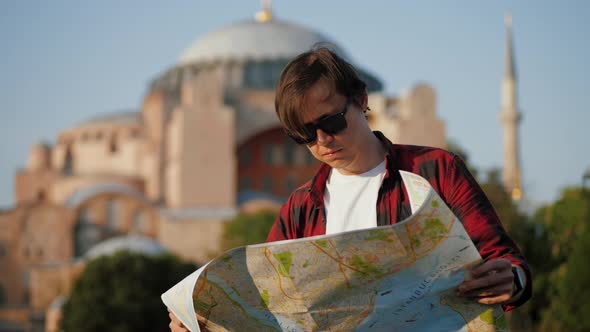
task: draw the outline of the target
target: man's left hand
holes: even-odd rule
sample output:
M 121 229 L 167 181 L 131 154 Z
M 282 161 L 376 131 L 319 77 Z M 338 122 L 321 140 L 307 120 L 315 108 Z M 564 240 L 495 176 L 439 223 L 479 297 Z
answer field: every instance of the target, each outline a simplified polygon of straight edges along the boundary
M 487 261 L 480 265 L 469 270 L 472 279 L 463 281 L 457 288 L 457 295 L 470 298 L 481 304 L 500 304 L 510 302 L 513 295 L 514 285 L 514 276 L 511 270 L 512 266 L 510 261 L 506 259 L 501 258 Z

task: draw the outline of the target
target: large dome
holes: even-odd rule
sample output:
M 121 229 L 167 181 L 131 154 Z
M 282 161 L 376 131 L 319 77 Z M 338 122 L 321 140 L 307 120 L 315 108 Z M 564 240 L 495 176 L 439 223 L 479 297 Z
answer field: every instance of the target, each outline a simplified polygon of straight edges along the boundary
M 226 69 L 226 76 L 224 82 L 228 88 L 236 90 L 241 88 L 271 90 L 275 88 L 282 70 L 291 59 L 318 44 L 326 45 L 357 68 L 360 76 L 367 84 L 368 92 L 382 91 L 382 83 L 378 78 L 354 62 L 347 53 L 332 40 L 317 32 L 300 25 L 280 20 L 273 19 L 270 12 L 266 10 L 267 17 L 263 20 L 248 20 L 229 25 L 208 33 L 198 39 L 184 51 L 175 65 L 154 79 L 150 85 L 150 89 L 167 91 L 178 93 L 184 80 L 191 77 L 198 69 L 210 66 L 220 66 Z
M 350 61 L 350 58 L 334 42 L 319 33 L 299 25 L 277 20 L 271 20 L 267 22 L 260 22 L 252 20 L 233 24 L 211 32 L 194 42 L 181 56 L 179 61 L 180 65 L 203 62 L 235 60 L 236 61 L 289 59 L 311 48 L 315 43 L 328 43 L 340 55 Z

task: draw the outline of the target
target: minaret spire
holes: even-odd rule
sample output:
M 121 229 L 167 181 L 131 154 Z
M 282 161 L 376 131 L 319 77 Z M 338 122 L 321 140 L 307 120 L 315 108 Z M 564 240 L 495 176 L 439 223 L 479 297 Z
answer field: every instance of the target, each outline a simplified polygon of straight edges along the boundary
M 522 114 L 518 111 L 517 76 L 512 41 L 512 18 L 509 12 L 505 16 L 506 35 L 504 76 L 502 82 L 502 103 L 499 118 L 503 128 L 503 138 L 504 156 L 502 178 L 503 185 L 505 189 L 515 201 L 519 201 L 522 197 L 521 169 L 519 151 L 519 142 L 518 129 Z
M 512 17 L 510 13 L 506 13 L 504 18 L 505 22 L 506 31 L 505 60 L 505 69 L 504 76 L 516 80 L 516 71 L 514 57 L 512 41 Z

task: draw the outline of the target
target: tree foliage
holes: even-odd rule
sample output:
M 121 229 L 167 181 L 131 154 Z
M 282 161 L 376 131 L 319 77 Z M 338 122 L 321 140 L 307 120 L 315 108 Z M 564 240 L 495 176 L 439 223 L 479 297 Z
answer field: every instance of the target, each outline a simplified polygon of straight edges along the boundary
M 511 325 L 514 331 L 590 331 L 590 308 L 587 304 L 590 293 L 590 269 L 587 256 L 590 251 L 590 192 L 581 188 L 566 188 L 556 202 L 540 207 L 531 217 L 519 211 L 509 195 L 503 188 L 499 176 L 499 170 L 493 170 L 488 173 L 487 181 L 480 181 L 481 186 L 494 207 L 507 231 L 523 252 L 533 273 L 533 296 L 527 303 L 511 313 Z M 468 155 L 457 145 L 450 145 L 452 150 L 468 162 Z M 475 174 L 472 166 L 466 165 Z
M 225 224 L 223 236 L 223 247 L 228 249 L 240 246 L 260 243 L 264 243 L 271 228 L 278 214 L 276 212 L 268 210 L 265 210 L 250 214 L 241 213 Z
M 160 299 L 160 295 L 196 269 L 195 265 L 181 262 L 177 258 L 167 255 L 152 257 L 125 251 L 121 251 L 111 256 L 103 256 L 89 262 L 80 278 L 76 283 L 69 298 L 64 307 L 63 318 L 61 326 L 63 331 L 83 331 L 94 332 L 111 331 L 116 332 L 139 331 L 168 331 L 169 320 L 167 311 Z
M 539 210 L 537 217 L 544 222 L 548 235 L 548 244 L 551 249 L 550 254 L 547 258 L 551 268 L 542 277 L 546 282 L 545 294 L 548 298 L 547 305 L 543 308 L 540 330 L 545 331 L 563 330 L 568 331 L 590 331 L 590 308 L 587 304 L 590 296 L 590 270 L 587 256 L 590 251 L 590 193 L 580 188 L 568 188 L 563 191 L 559 200 Z

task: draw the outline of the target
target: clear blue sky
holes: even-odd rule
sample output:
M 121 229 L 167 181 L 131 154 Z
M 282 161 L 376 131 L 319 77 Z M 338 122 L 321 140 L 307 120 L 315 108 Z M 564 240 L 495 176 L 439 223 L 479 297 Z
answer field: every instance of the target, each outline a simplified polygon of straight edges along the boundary
M 384 82 L 386 92 L 396 96 L 421 80 L 431 83 L 438 93 L 438 115 L 447 123 L 447 135 L 467 151 L 473 164 L 484 171 L 502 164 L 501 128 L 498 119 L 504 48 L 503 14 L 508 10 L 512 12 L 521 109 L 524 116 L 520 131 L 525 192 L 536 202 L 548 202 L 557 198 L 561 189 L 567 185 L 579 185 L 584 171 L 590 167 L 590 103 L 588 96 L 590 77 L 590 1 L 296 1 L 276 0 L 272 3 L 275 17 L 298 23 L 320 31 L 340 44 L 357 63 L 377 74 Z M 194 41 L 210 31 L 239 20 L 250 19 L 261 6 L 257 0 L 212 1 L 61 1 L 3 1 L 0 18 L 0 206 L 7 207 L 14 203 L 13 186 L 15 170 L 25 165 L 30 145 L 43 140 L 53 143 L 59 132 L 95 115 L 129 108 L 138 109 L 149 82 L 155 75 L 174 65 L 183 51 Z

